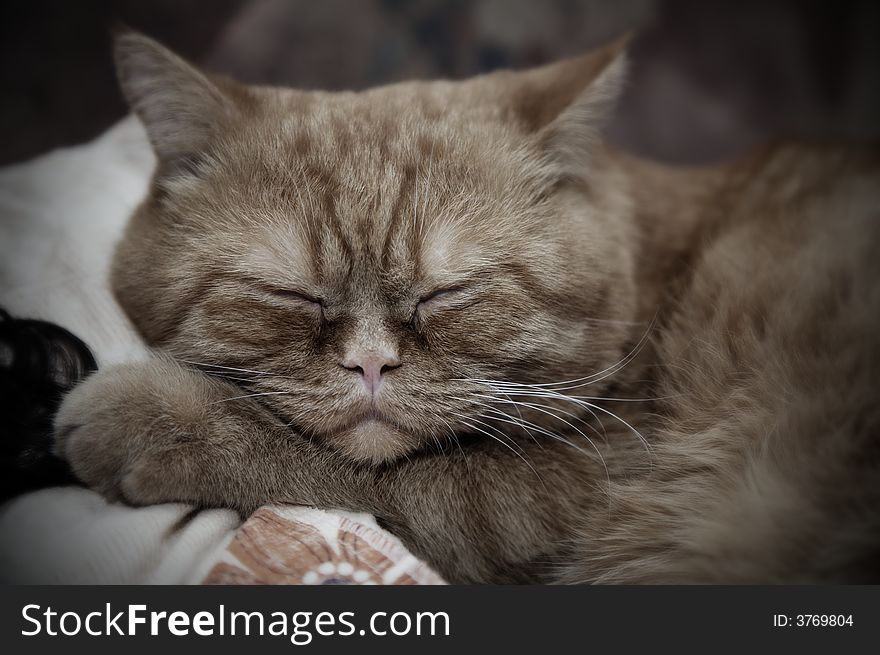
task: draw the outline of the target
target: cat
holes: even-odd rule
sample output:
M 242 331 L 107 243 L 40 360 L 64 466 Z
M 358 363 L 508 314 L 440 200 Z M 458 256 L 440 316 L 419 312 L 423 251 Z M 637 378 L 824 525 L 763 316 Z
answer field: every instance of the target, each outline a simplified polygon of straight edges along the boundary
M 867 146 L 779 144 L 714 168 L 669 168 L 617 151 L 600 137 L 625 78 L 626 38 L 586 55 L 521 72 L 500 71 L 461 81 L 404 82 L 354 94 L 250 86 L 205 74 L 144 35 L 124 32 L 114 42 L 122 91 L 146 129 L 159 161 L 148 197 L 134 213 L 115 255 L 110 281 L 116 298 L 156 354 L 152 360 L 98 371 L 67 395 L 56 419 L 55 447 L 80 479 L 111 498 L 137 505 L 177 501 L 249 512 L 267 502 L 285 502 L 369 512 L 450 582 L 681 583 L 880 582 L 880 338 L 875 320 L 880 309 L 880 150 Z

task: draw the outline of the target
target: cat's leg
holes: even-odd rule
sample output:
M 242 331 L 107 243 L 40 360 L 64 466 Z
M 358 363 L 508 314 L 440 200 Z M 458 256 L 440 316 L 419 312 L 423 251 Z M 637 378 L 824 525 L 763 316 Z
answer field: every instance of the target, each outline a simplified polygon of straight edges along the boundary
M 327 504 L 339 499 L 341 491 L 325 498 L 319 492 L 323 488 L 351 491 L 362 488 L 365 478 L 356 466 L 342 467 L 337 458 L 329 457 L 287 428 L 259 404 L 248 400 L 248 392 L 233 384 L 219 380 L 165 358 L 104 369 L 86 379 L 65 398 L 56 418 L 56 454 L 66 458 L 79 479 L 108 496 L 138 505 L 172 501 L 188 502 L 201 505 L 233 507 L 244 514 L 269 501 Z
M 293 432 L 238 387 L 165 359 L 105 369 L 90 377 L 65 399 L 56 421 L 57 452 L 68 459 L 78 478 L 104 493 L 137 505 L 177 501 L 206 506 L 233 507 L 245 513 L 264 503 L 283 502 L 372 512 L 402 538 L 407 545 L 451 580 L 529 580 L 549 571 L 558 561 L 576 518 L 596 492 L 590 482 L 593 463 L 586 458 L 584 467 L 559 464 L 572 459 L 570 453 L 559 454 L 555 444 L 525 445 L 523 452 L 477 443 L 444 453 L 415 455 L 394 464 L 376 468 L 355 463 Z

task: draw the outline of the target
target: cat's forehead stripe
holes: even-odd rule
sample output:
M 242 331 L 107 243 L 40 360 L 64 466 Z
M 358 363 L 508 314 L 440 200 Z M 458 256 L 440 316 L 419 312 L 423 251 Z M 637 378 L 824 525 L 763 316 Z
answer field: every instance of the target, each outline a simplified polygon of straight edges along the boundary
M 301 108 L 280 117 L 269 137 L 273 146 L 251 156 L 264 167 L 247 197 L 257 210 L 270 206 L 270 225 L 281 214 L 301 229 L 290 231 L 264 231 L 261 238 L 269 243 L 254 258 L 265 268 L 272 257 L 276 258 L 275 276 L 293 280 L 311 277 L 344 284 L 342 274 L 355 268 L 372 269 L 377 276 L 400 281 L 450 276 L 483 267 L 504 248 L 499 249 L 512 234 L 510 218 L 524 207 L 521 187 L 506 185 L 505 179 L 515 177 L 519 159 L 512 158 L 503 167 L 498 157 L 511 155 L 495 139 L 490 154 L 484 151 L 486 137 L 482 134 L 468 136 L 471 126 L 448 123 L 455 118 L 436 111 L 428 121 L 424 115 L 405 114 L 392 116 L 344 99 L 305 111 Z

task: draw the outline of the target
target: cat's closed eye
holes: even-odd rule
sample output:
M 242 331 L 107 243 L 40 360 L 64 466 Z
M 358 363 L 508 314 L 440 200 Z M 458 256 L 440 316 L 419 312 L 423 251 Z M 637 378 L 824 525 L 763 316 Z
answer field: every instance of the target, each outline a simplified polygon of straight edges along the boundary
M 314 306 L 323 309 L 324 303 L 322 299 L 313 296 L 305 292 L 291 289 L 272 289 L 270 292 L 273 296 L 296 302 L 313 305 Z
M 418 303 L 419 306 L 431 305 L 440 301 L 449 299 L 463 290 L 461 286 L 455 286 L 453 287 L 439 288 L 420 297 Z

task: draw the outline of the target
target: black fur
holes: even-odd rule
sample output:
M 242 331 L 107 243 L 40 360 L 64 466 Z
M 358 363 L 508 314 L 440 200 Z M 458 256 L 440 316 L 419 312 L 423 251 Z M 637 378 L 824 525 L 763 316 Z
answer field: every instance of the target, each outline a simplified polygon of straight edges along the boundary
M 45 321 L 13 318 L 0 308 L 0 406 L 2 410 L 2 437 L 0 441 L 0 501 L 30 490 L 54 485 L 77 483 L 66 463 L 52 454 L 52 420 L 64 394 L 85 376 L 97 369 L 95 359 L 86 345 L 69 331 Z

